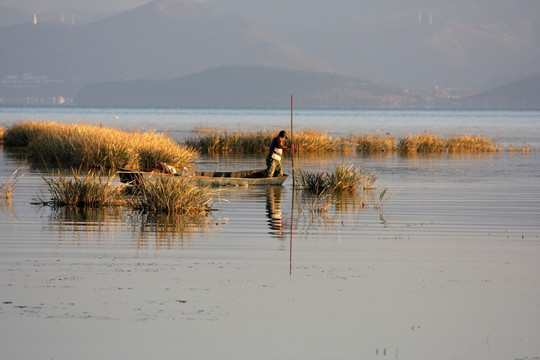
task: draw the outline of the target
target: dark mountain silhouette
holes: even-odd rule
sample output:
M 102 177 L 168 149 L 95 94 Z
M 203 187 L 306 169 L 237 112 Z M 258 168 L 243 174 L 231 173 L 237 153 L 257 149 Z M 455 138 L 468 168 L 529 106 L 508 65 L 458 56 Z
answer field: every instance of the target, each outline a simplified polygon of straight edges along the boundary
M 265 67 L 243 66 L 229 66 L 208 70 L 169 81 L 126 81 L 95 84 L 84 86 L 75 100 L 77 105 L 87 106 L 142 107 L 156 106 L 161 107 L 207 107 L 230 108 L 286 108 L 290 94 L 294 94 L 296 106 L 306 108 L 376 108 L 417 107 L 422 105 L 417 97 L 407 95 L 402 89 L 375 84 L 371 82 L 335 74 L 298 71 Z
M 443 95 L 439 97 L 425 96 L 395 87 L 381 85 L 368 81 L 336 74 L 321 73 L 252 66 L 228 66 L 208 70 L 172 80 L 157 81 L 139 80 L 98 83 L 84 86 L 75 99 L 76 105 L 87 106 L 132 107 L 200 107 L 229 108 L 287 108 L 289 94 L 294 94 L 296 107 L 303 108 L 420 108 L 540 110 L 540 75 L 505 84 L 477 94 L 456 99 L 449 99 Z
M 540 110 L 540 75 L 501 85 L 487 91 L 482 92 L 478 94 L 460 99 L 456 106 L 461 108 L 484 109 L 504 109 L 527 110 Z

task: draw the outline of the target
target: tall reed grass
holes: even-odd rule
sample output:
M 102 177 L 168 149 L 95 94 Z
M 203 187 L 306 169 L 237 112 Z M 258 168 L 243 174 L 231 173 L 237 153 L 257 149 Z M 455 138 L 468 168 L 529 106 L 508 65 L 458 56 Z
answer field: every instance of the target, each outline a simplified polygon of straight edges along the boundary
M 81 207 L 96 208 L 108 206 L 118 206 L 126 204 L 123 194 L 124 185 L 113 185 L 111 176 L 104 176 L 101 172 L 93 171 L 84 172 L 80 169 L 72 169 L 72 174 L 67 176 L 63 172 L 59 170 L 56 176 L 47 177 L 41 174 L 47 186 L 49 193 L 48 199 L 43 193 L 39 194 L 37 199 L 40 204 L 55 207 L 66 207 L 70 208 Z
M 187 139 L 185 143 L 187 146 L 204 153 L 259 153 L 267 151 L 272 138 L 277 135 L 269 131 L 252 131 L 242 132 L 240 131 L 214 130 L 207 129 L 204 131 L 200 128 L 197 132 L 205 134 L 196 137 Z
M 326 171 L 316 172 L 304 171 L 300 169 L 295 172 L 294 183 L 295 187 L 301 191 L 302 199 L 302 203 L 309 208 L 311 214 L 322 214 L 326 215 L 331 206 L 340 207 L 346 206 L 352 198 L 352 203 L 360 209 L 364 208 L 366 199 L 371 196 L 371 191 L 375 188 L 375 184 L 377 177 L 375 173 L 367 173 L 352 164 L 345 164 L 341 163 L 335 167 L 334 171 L 330 172 Z
M 351 134 L 347 137 L 332 137 L 326 132 L 314 130 L 303 130 L 294 132 L 294 143 L 298 144 L 300 153 L 320 153 L 339 152 L 344 153 L 355 151 L 368 154 L 384 152 L 398 152 L 402 154 L 454 152 L 455 153 L 478 152 L 488 152 L 501 151 L 501 147 L 492 140 L 483 136 L 455 135 L 444 138 L 440 136 L 427 133 L 412 135 L 397 139 L 390 135 Z M 271 131 L 237 131 L 231 132 L 224 130 L 211 129 L 206 127 L 193 130 L 199 135 L 186 141 L 186 145 L 204 153 L 262 153 L 266 152 L 271 141 L 277 134 Z M 527 149 L 523 145 L 521 149 Z
M 449 152 L 457 153 L 470 152 L 474 153 L 481 152 L 496 152 L 501 150 L 499 146 L 490 139 L 482 136 L 471 136 L 465 135 L 461 136 L 457 135 L 452 135 L 444 140 L 444 151 Z
M 3 145 L 4 137 L 6 130 L 6 128 L 0 126 L 0 145 Z
M 391 152 L 395 150 L 395 137 L 387 135 L 376 135 L 364 134 L 362 135 L 355 135 L 352 137 L 352 141 L 356 146 L 356 150 L 363 153 L 370 153 Z
M 156 213 L 190 215 L 198 215 L 207 213 L 213 204 L 215 193 L 209 192 L 207 188 L 201 188 L 194 185 L 187 180 L 180 177 L 159 177 L 155 182 L 145 181 L 135 188 L 125 185 L 113 184 L 113 176 L 105 175 L 100 171 L 91 170 L 84 172 L 80 169 L 72 169 L 71 174 L 66 174 L 59 170 L 55 176 L 42 176 L 48 187 L 48 196 L 43 193 L 39 194 L 37 199 L 39 204 L 55 207 L 63 207 L 74 208 L 78 207 L 95 208 L 110 206 L 126 206 L 148 213 Z
M 192 167 L 197 154 L 194 149 L 176 144 L 173 140 L 164 134 L 153 131 L 124 131 L 113 128 L 78 124 L 61 124 L 54 122 L 25 121 L 18 123 L 7 129 L 4 138 L 4 146 L 9 147 L 26 147 L 29 158 L 35 161 L 44 161 L 50 164 L 57 164 L 65 167 L 82 165 L 101 168 L 135 167 L 143 169 L 148 169 L 157 162 L 165 162 L 178 167 Z
M 15 170 L 7 181 L 3 182 L 0 183 L 0 200 L 6 202 L 8 202 L 12 199 L 14 188 L 15 190 L 15 186 L 20 179 L 25 176 L 25 174 L 21 174 L 18 169 L 16 170 Z
M 523 144 L 518 146 L 514 145 L 509 146 L 508 149 L 509 152 L 519 152 L 528 153 L 532 151 L 531 146 L 526 144 Z
M 198 128 L 194 131 L 200 135 L 186 140 L 186 145 L 204 153 L 263 153 L 267 152 L 272 139 L 277 136 L 277 132 L 268 130 L 250 131 L 245 132 L 239 131 L 230 132 L 225 130 L 214 130 L 206 128 Z M 328 135 L 327 133 L 313 130 L 304 130 L 294 132 L 294 143 L 299 145 L 302 152 L 320 152 L 349 151 L 354 150 L 354 145 L 348 141 L 339 138 L 335 139 Z
M 397 150 L 401 153 L 439 153 L 443 151 L 444 143 L 442 137 L 435 135 L 424 133 L 425 134 L 411 135 L 404 138 L 399 139 L 396 146 Z
M 318 195 L 325 194 L 336 195 L 334 194 L 352 193 L 373 188 L 373 184 L 376 179 L 375 174 L 368 174 L 352 164 L 347 164 L 341 163 L 335 167 L 333 172 L 324 171 L 316 172 L 305 171 L 301 169 L 296 170 L 294 179 L 296 187 L 306 192 Z
M 132 202 L 132 206 L 145 212 L 174 214 L 191 215 L 197 215 L 204 214 L 210 211 L 216 194 L 211 192 L 206 188 L 197 187 L 188 180 L 177 177 L 167 177 L 163 176 L 158 178 L 155 182 L 145 181 L 140 184 L 138 188 L 138 196 L 134 197 Z

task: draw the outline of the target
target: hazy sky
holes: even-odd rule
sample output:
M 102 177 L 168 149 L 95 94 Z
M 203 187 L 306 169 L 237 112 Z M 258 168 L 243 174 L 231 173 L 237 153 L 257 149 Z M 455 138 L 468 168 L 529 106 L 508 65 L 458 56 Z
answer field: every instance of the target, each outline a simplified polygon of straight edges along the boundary
M 209 8 L 223 15 L 236 14 L 251 22 L 262 25 L 281 44 L 287 44 L 286 48 L 305 53 L 344 74 L 377 82 L 415 89 L 431 87 L 435 84 L 448 87 L 471 88 L 513 80 L 538 73 L 540 54 L 540 0 L 246 0 L 191 0 L 203 3 Z M 0 0 L 0 6 L 16 7 L 32 14 L 44 15 L 51 10 L 89 10 L 85 17 L 78 15 L 80 23 L 89 22 L 149 3 L 154 0 Z M 194 71 L 202 70 L 200 60 L 190 62 Z M 259 38 L 259 45 L 266 44 L 269 34 Z M 223 54 L 223 64 L 229 64 L 230 53 Z M 434 21 L 427 23 L 427 8 Z M 424 19 L 419 21 L 420 10 L 424 11 Z M 230 18 L 226 21 L 241 21 L 236 18 Z M 258 52 L 260 59 L 269 60 Z M 223 44 L 215 44 L 216 48 L 222 48 Z M 189 57 L 177 55 L 186 61 Z M 190 68 L 186 62 L 183 69 Z M 238 28 L 231 28 L 232 34 Z M 249 44 L 241 41 L 235 44 Z M 223 65 L 217 62 L 211 66 Z M 239 60 L 244 65 L 246 59 Z
M 58 8 L 83 9 L 92 9 L 98 11 L 116 11 L 135 7 L 149 2 L 152 0 L 0 0 L 0 6 L 15 7 L 31 12 L 42 11 L 46 11 Z

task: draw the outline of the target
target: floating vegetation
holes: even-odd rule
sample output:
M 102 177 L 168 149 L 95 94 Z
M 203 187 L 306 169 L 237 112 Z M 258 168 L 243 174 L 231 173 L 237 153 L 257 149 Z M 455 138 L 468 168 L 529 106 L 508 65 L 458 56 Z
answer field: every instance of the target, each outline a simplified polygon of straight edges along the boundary
M 165 162 L 175 166 L 191 168 L 194 161 L 198 154 L 195 150 L 178 144 L 164 134 L 153 131 L 124 131 L 108 127 L 78 124 L 61 124 L 54 122 L 25 121 L 18 123 L 7 129 L 3 137 L 5 147 L 21 147 L 26 148 L 28 157 L 35 161 L 43 161 L 49 164 L 56 164 L 64 167 L 85 165 L 94 168 L 111 169 L 128 166 L 143 169 L 148 169 L 157 162 Z
M 209 191 L 208 188 L 200 187 L 193 184 L 188 180 L 178 177 L 159 177 L 154 181 L 144 181 L 138 186 L 137 193 L 131 202 L 132 206 L 145 212 L 191 215 L 204 214 L 211 210 L 211 207 L 217 194 Z
M 304 171 L 300 169 L 296 171 L 294 179 L 296 187 L 308 193 L 319 195 L 325 194 L 331 194 L 354 193 L 364 189 L 364 186 L 367 186 L 366 190 L 373 188 L 373 185 L 377 178 L 374 174 L 368 174 L 352 164 L 347 164 L 341 163 L 335 167 L 333 172 L 324 171 L 320 172 L 316 172 Z
M 68 177 L 59 170 L 57 176 L 48 177 L 42 176 L 48 186 L 49 195 L 47 199 L 42 192 L 37 199 L 39 204 L 55 207 L 70 207 L 68 208 L 82 207 L 95 208 L 109 206 L 120 206 L 126 204 L 123 194 L 124 185 L 116 185 L 112 184 L 112 177 L 108 176 L 103 176 L 102 172 L 92 171 L 93 170 L 83 173 L 80 168 L 79 170 L 72 169 L 72 174 Z
M 299 189 L 303 194 L 303 202 L 308 208 L 311 213 L 326 214 L 331 206 L 340 204 L 345 196 L 350 196 L 354 197 L 354 202 L 358 204 L 360 208 L 365 208 L 365 203 L 363 195 L 367 192 L 374 189 L 377 176 L 373 173 L 367 173 L 352 164 L 347 164 L 341 163 L 335 167 L 333 172 L 324 171 L 320 172 L 314 172 L 299 170 L 295 171 L 294 184 L 295 188 Z
M 380 211 L 382 208 L 383 203 L 387 201 L 393 197 L 393 196 L 399 192 L 399 190 L 391 194 L 388 194 L 389 188 L 387 187 L 383 189 L 379 195 L 379 198 L 377 202 L 374 206 L 377 211 Z
M 520 152 L 527 153 L 532 151 L 530 145 L 526 144 L 526 140 L 524 139 L 522 139 L 520 145 L 511 145 L 508 147 L 508 151 L 511 152 Z
M 25 174 L 21 174 L 17 168 L 12 174 L 9 179 L 5 182 L 0 183 L 0 200 L 4 202 L 9 202 L 12 198 L 16 183 L 23 177 L 25 176 Z

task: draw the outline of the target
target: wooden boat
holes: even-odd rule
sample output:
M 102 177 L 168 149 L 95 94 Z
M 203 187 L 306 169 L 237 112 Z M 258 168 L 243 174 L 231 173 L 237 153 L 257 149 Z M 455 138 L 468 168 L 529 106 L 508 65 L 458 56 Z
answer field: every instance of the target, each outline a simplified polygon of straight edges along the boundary
M 132 169 L 119 169 L 118 172 L 121 182 L 131 184 L 137 184 L 143 181 L 154 181 L 159 177 L 171 177 L 188 180 L 199 186 L 212 186 L 216 187 L 229 186 L 271 186 L 282 185 L 288 176 L 286 173 L 282 176 L 270 178 L 266 177 L 266 169 L 251 170 L 230 172 L 220 172 L 222 171 L 210 172 L 206 171 L 202 172 L 195 172 L 190 176 L 183 176 L 179 173 L 175 174 L 148 172 Z

